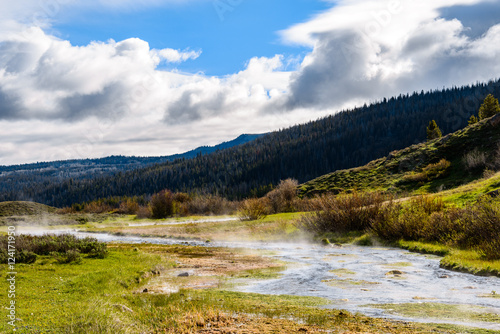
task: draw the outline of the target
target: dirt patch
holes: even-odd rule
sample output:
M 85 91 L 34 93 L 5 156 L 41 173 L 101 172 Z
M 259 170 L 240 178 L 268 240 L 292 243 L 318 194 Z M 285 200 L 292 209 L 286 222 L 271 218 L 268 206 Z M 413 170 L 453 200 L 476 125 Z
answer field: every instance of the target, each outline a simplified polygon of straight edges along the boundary
M 299 324 L 291 320 L 281 319 L 263 318 L 246 315 L 231 315 L 223 313 L 218 313 L 208 318 L 191 314 L 185 317 L 182 321 L 191 329 L 184 331 L 178 328 L 166 332 L 169 333 L 193 333 L 216 334 L 239 334 L 262 333 L 325 333 L 325 330 L 315 326 Z M 195 325 L 198 329 L 193 331 L 192 329 Z
M 278 272 L 284 265 L 257 253 L 249 253 L 242 250 L 219 248 L 213 248 L 190 246 L 178 246 L 153 245 L 140 247 L 143 251 L 151 253 L 168 253 L 168 257 L 175 261 L 177 264 L 175 268 L 162 271 L 160 274 L 150 279 L 147 285 L 140 290 L 147 289 L 147 293 L 170 293 L 179 291 L 181 289 L 198 289 L 217 288 L 230 277 L 242 277 L 250 279 L 255 278 L 259 278 L 262 272 L 274 271 Z

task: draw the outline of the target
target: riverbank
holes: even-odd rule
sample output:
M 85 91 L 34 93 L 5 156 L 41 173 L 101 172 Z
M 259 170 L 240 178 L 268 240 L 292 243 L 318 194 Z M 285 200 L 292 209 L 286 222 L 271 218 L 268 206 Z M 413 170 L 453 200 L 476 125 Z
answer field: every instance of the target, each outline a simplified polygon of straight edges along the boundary
M 62 264 L 54 262 L 50 257 L 41 257 L 33 264 L 20 264 L 16 267 L 19 284 L 17 294 L 17 333 L 250 333 L 291 333 L 296 332 L 319 333 L 381 333 L 496 333 L 483 329 L 474 329 L 442 324 L 420 324 L 373 318 L 337 309 L 328 309 L 324 307 L 342 307 L 345 303 L 316 297 L 275 295 L 267 295 L 234 291 L 234 287 L 262 282 L 271 282 L 281 277 L 284 263 L 271 259 L 269 250 L 258 250 L 178 245 L 132 244 L 116 244 L 110 243 L 108 257 L 101 259 L 84 258 L 80 264 Z M 0 326 L 2 333 L 11 329 L 3 322 Z M 6 291 L 6 281 L 1 281 L 0 286 L 1 291 Z M 7 269 L 2 265 L 2 272 Z

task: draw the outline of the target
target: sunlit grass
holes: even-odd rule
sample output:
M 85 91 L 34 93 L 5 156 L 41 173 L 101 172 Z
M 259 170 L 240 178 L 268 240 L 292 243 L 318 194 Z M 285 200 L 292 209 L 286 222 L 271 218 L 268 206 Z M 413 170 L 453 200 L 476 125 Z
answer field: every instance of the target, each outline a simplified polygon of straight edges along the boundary
M 470 305 L 455 305 L 436 303 L 420 303 L 384 304 L 372 304 L 366 306 L 385 310 L 390 313 L 402 315 L 410 317 L 419 318 L 446 319 L 460 321 L 465 323 L 470 322 L 491 322 L 496 323 L 500 322 L 500 315 L 498 314 L 488 312 L 488 308 Z

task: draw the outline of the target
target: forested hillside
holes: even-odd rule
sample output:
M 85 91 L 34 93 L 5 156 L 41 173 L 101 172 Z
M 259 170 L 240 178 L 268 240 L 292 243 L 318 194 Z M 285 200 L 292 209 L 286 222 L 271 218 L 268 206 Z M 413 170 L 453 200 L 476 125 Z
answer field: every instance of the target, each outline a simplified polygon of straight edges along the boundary
M 93 199 L 114 196 L 151 194 L 165 188 L 175 191 L 218 193 L 229 198 L 240 198 L 253 194 L 260 195 L 269 189 L 269 184 L 276 184 L 282 179 L 295 178 L 303 182 L 333 171 L 363 165 L 372 160 L 385 156 L 393 150 L 401 149 L 426 139 L 426 128 L 430 120 L 435 120 L 445 135 L 466 126 L 470 116 L 476 114 L 486 95 L 491 93 L 500 98 L 500 80 L 490 83 L 401 96 L 351 110 L 344 111 L 332 116 L 272 133 L 246 144 L 191 159 L 181 159 L 144 168 L 89 180 L 68 179 L 58 183 L 31 184 L 20 189 L 1 193 L 0 200 L 16 200 L 29 199 L 55 206 L 64 206 Z
M 108 177 L 120 172 L 125 172 L 157 164 L 184 158 L 190 159 L 200 155 L 209 154 L 216 151 L 244 144 L 262 136 L 264 134 L 243 134 L 233 140 L 229 141 L 213 146 L 203 146 L 187 152 L 168 156 L 148 157 L 124 156 L 113 156 L 96 159 L 86 159 L 66 160 L 18 165 L 4 166 L 0 166 L 0 202 L 4 199 L 25 200 L 31 200 L 31 194 L 26 196 L 25 189 L 38 188 L 44 185 L 57 184 L 66 181 L 74 181 L 89 180 L 98 177 Z

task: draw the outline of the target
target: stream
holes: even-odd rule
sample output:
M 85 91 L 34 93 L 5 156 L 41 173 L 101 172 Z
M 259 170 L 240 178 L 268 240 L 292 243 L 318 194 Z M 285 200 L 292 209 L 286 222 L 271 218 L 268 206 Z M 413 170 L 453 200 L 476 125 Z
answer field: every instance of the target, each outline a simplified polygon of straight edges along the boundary
M 243 242 L 219 242 L 205 243 L 201 241 L 127 236 L 119 236 L 103 233 L 87 233 L 64 230 L 49 233 L 70 233 L 80 237 L 93 237 L 104 242 L 148 243 L 159 244 L 185 244 L 215 247 L 245 248 L 271 251 L 274 259 L 291 263 L 279 279 L 254 281 L 238 287 L 238 291 L 265 294 L 285 294 L 289 295 L 323 297 L 334 302 L 327 308 L 336 308 L 364 314 L 370 316 L 406 321 L 444 323 L 489 329 L 500 330 L 500 323 L 460 321 L 453 319 L 442 320 L 394 315 L 387 311 L 365 306 L 368 304 L 437 303 L 465 305 L 466 310 L 472 307 L 484 307 L 482 311 L 500 315 L 500 298 L 487 298 L 494 290 L 500 294 L 500 278 L 478 276 L 446 270 L 439 267 L 439 257 L 418 254 L 395 248 L 379 247 L 364 247 L 351 245 L 336 247 L 306 244 Z M 43 234 L 49 231 L 26 231 L 31 234 Z

